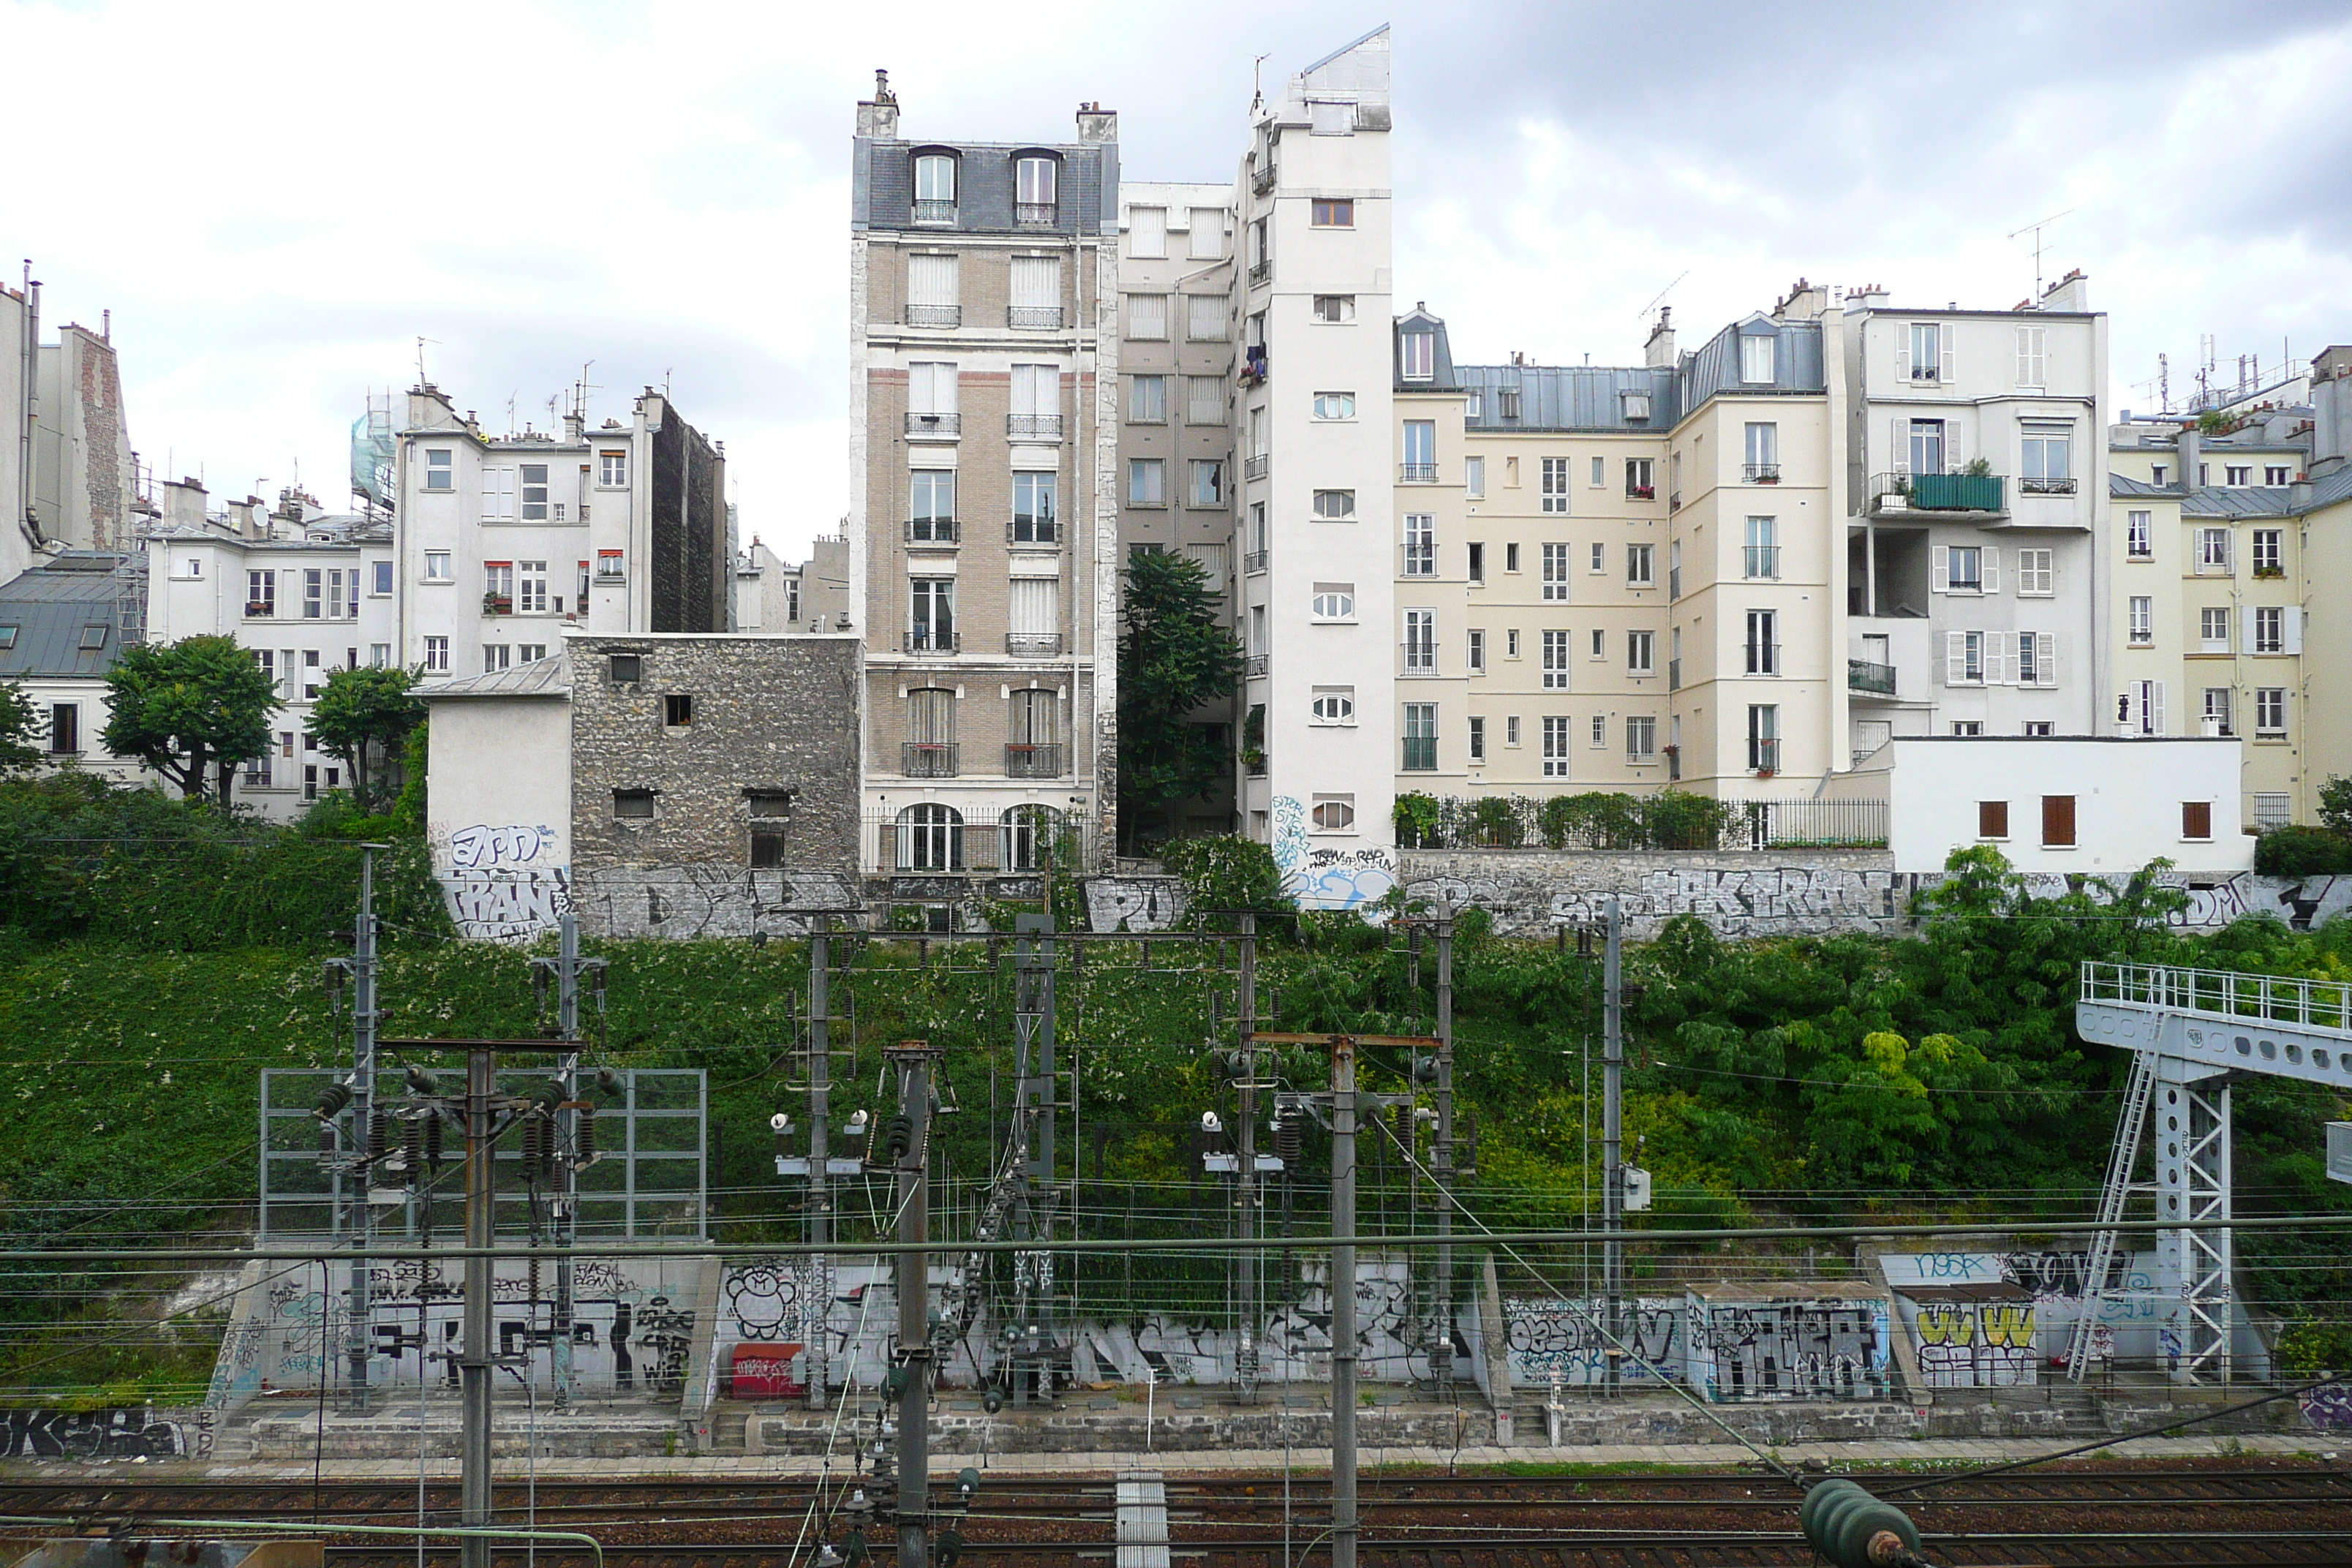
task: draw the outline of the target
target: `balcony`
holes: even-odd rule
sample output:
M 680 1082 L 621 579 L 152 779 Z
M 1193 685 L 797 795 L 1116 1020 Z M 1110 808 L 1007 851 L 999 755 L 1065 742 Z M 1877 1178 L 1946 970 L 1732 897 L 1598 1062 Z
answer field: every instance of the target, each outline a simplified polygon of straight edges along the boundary
M 1015 305 L 1008 307 L 1008 328 L 1021 330 L 1058 331 L 1064 327 L 1064 311 L 1058 304 L 1050 306 Z
M 1252 191 L 1255 195 L 1265 196 L 1275 189 L 1277 179 L 1277 164 L 1269 159 L 1254 172 L 1252 179 Z
M 911 327 L 957 328 L 961 326 L 961 312 L 960 305 L 920 304 L 908 303 L 905 309 L 905 324 Z
M 902 746 L 902 773 L 909 778 L 951 778 L 959 775 L 960 747 L 954 743 L 921 742 L 904 742 Z
M 2025 495 L 2072 495 L 2077 492 L 2078 481 L 2072 478 L 2025 478 L 2020 479 L 2020 493 Z
M 1264 678 L 1268 672 L 1269 656 L 1264 653 L 1245 656 L 1244 676 L 1250 678 Z
M 1244 575 L 1254 575 L 1265 574 L 1268 567 L 1268 552 L 1261 551 L 1245 552 L 1243 558 Z
M 1408 641 L 1402 645 L 1402 660 L 1398 673 L 1401 678 L 1414 679 L 1433 678 L 1438 675 L 1433 644 Z
M 1753 484 L 1777 484 L 1780 482 L 1780 465 L 1776 462 L 1766 463 L 1751 462 L 1743 465 L 1742 478 L 1744 482 Z
M 1060 442 L 1063 436 L 1063 416 L 1056 414 L 1012 414 L 1007 416 L 1006 434 L 1009 439 L 1031 441 Z
M 487 616 L 508 616 L 513 614 L 513 602 L 510 595 L 487 592 L 482 598 L 482 613 Z
M 1748 742 L 1748 768 L 1761 776 L 1770 776 L 1779 771 L 1780 760 L 1780 742 L 1776 738 L 1751 738 Z
M 1246 457 L 1244 461 L 1244 477 L 1245 480 L 1259 480 L 1266 479 L 1270 470 L 1270 453 L 1261 453 Z
M 1745 651 L 1745 673 L 1753 676 L 1776 677 L 1782 673 L 1781 659 L 1781 645 L 1775 643 L 1748 643 L 1743 645 Z
M 955 520 L 947 518 L 912 519 L 904 524 L 904 540 L 907 544 L 918 546 L 945 546 L 960 543 L 960 525 Z
M 1007 522 L 1005 539 L 1009 547 L 1030 550 L 1056 550 L 1060 543 L 1058 523 L 1050 517 L 1041 519 L 1017 516 Z
M 1656 492 L 1655 486 L 1652 484 L 1647 485 L 1627 484 L 1625 494 L 1628 499 L 1645 500 L 1654 500 Z
M 913 204 L 912 218 L 915 223 L 928 225 L 953 225 L 957 219 L 957 203 L 953 200 L 927 200 L 918 199 Z
M 1058 633 L 1007 633 L 1005 645 L 1008 657 L 1024 658 L 1049 658 L 1060 656 L 1064 648 L 1064 637 Z
M 1018 202 L 1016 205 L 1015 219 L 1017 227 L 1046 228 L 1051 227 L 1057 222 L 1057 204 L 1047 202 Z
M 951 632 L 936 633 L 927 628 L 914 628 L 902 633 L 902 651 L 907 654 L 953 655 L 961 652 L 960 635 Z
M 1743 545 L 1743 576 L 1750 580 L 1776 580 L 1780 577 L 1779 563 L 1780 547 L 1776 545 Z
M 1057 744 L 1024 743 L 1015 742 L 1006 744 L 1004 761 L 1006 777 L 1020 779 L 1048 779 L 1061 777 L 1066 771 L 1063 759 L 1063 747 Z
M 1437 466 L 1433 463 L 1407 463 L 1400 465 L 1400 483 L 1429 484 L 1437 482 Z
M 1869 660 L 1849 658 L 1848 662 L 1848 683 L 1850 691 L 1889 698 L 1896 696 L 1896 671 L 1894 666 Z
M 1911 512 L 1957 512 L 1998 514 L 2004 511 L 2004 479 L 1994 475 L 1895 473 L 1873 476 L 1868 486 L 1869 509 L 1874 514 Z
M 910 412 L 905 415 L 905 434 L 908 439 L 930 439 L 951 440 L 959 438 L 961 426 L 960 414 L 951 412 Z
M 1402 738 L 1402 771 L 1435 771 L 1438 765 L 1436 740 L 1434 736 L 1408 736 Z
M 1248 270 L 1248 282 L 1251 287 L 1264 286 L 1271 281 L 1271 262 L 1269 258 L 1254 264 Z

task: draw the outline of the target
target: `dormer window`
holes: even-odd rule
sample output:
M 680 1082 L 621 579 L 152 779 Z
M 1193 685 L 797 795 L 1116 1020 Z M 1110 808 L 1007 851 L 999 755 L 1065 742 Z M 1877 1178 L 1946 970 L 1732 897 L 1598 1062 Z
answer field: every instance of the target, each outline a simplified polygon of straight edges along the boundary
M 956 216 L 957 189 L 957 160 L 949 153 L 919 153 L 914 160 L 914 220 L 919 223 L 952 223 Z
M 1770 384 L 1776 378 L 1776 338 L 1769 333 L 1742 335 L 1740 342 L 1740 379 L 1745 384 Z
M 1402 377 L 1408 381 L 1426 381 L 1433 378 L 1433 356 L 1434 333 L 1413 330 L 1401 335 Z
M 1646 422 L 1651 416 L 1651 398 L 1649 393 L 1629 391 L 1621 395 L 1622 418 L 1629 423 Z
M 1055 221 L 1057 211 L 1057 160 L 1045 154 L 1026 154 L 1016 159 L 1016 221 L 1023 225 L 1050 226 Z

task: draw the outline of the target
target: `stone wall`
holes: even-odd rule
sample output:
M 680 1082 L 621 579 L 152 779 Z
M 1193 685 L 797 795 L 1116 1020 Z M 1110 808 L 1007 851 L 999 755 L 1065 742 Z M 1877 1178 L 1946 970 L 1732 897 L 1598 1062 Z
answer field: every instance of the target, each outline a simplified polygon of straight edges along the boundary
M 573 806 L 571 876 L 576 891 L 620 868 L 701 868 L 737 874 L 750 868 L 751 790 L 790 792 L 789 816 L 760 819 L 758 826 L 784 832 L 782 864 L 796 871 L 848 874 L 855 869 L 857 833 L 856 644 L 849 637 L 654 636 L 571 638 L 566 645 L 572 707 Z M 615 790 L 656 790 L 651 819 L 616 817 Z M 641 679 L 618 683 L 610 679 L 610 657 L 616 652 L 640 656 Z M 691 697 L 691 722 L 667 723 L 667 699 Z

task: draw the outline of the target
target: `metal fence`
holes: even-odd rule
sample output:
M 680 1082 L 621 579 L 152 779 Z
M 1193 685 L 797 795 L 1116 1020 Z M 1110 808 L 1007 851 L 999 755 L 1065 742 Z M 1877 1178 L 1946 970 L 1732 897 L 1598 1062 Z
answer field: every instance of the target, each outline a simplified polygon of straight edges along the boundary
M 1558 796 L 1399 797 L 1397 832 L 1400 847 L 1436 849 L 1497 849 L 1587 851 L 1727 851 L 1796 848 L 1884 847 L 1887 841 L 1887 803 L 1872 800 L 1817 800 L 1726 801 L 1675 791 L 1645 795 L 1603 792 Z
M 918 876 L 1084 874 L 1092 865 L 1097 846 L 1093 822 L 1081 813 L 1039 805 L 1024 805 L 971 815 L 944 804 L 924 803 L 890 815 L 868 815 L 863 826 L 861 858 L 866 872 Z

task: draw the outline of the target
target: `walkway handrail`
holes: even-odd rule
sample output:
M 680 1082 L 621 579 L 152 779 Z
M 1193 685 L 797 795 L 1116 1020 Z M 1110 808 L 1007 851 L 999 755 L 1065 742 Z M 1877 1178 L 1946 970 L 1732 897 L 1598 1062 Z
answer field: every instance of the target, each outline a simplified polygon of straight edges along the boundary
M 2194 1014 L 2215 1018 L 2252 1019 L 2352 1035 L 2352 984 L 2216 970 L 2084 960 L 2081 966 L 2079 1001 Z

